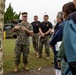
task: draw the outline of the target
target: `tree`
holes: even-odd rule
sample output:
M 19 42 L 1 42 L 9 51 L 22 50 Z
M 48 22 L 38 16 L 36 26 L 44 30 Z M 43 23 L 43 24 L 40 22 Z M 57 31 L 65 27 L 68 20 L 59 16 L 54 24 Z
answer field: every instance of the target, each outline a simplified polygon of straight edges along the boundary
M 6 12 L 4 14 L 4 20 L 5 24 L 8 20 L 17 19 L 19 19 L 20 15 L 20 13 L 18 14 L 15 12 L 14 11 L 12 5 L 11 7 L 11 2 L 6 10 Z

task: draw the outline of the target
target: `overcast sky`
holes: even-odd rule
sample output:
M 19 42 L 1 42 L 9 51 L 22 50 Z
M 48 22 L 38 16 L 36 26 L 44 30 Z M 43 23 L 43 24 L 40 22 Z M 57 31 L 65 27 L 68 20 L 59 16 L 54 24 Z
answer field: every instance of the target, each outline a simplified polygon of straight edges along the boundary
M 58 12 L 62 10 L 62 6 L 66 3 L 71 1 L 73 0 L 6 0 L 6 6 L 5 10 L 8 6 L 10 2 L 11 4 L 14 9 L 14 11 L 18 12 L 17 13 L 26 11 L 27 12 L 29 13 L 28 17 L 28 21 L 31 22 L 33 21 L 33 17 L 34 15 L 38 15 L 39 16 L 39 20 L 42 21 L 43 21 L 43 16 L 46 11 L 46 14 L 48 14 L 50 18 L 49 17 L 49 21 L 51 21 L 54 25 L 54 21 L 56 18 L 57 11 Z

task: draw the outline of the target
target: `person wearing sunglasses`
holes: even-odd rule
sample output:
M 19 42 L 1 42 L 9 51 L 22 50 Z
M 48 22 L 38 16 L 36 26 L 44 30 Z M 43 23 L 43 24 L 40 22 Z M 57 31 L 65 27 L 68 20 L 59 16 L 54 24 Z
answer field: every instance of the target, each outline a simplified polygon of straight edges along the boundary
M 27 21 L 28 17 L 28 13 L 27 12 L 23 12 L 22 15 L 22 22 L 16 25 L 12 30 L 12 32 L 16 32 L 17 33 L 17 37 L 15 49 L 15 65 L 14 72 L 18 72 L 19 70 L 20 58 L 22 52 L 23 54 L 23 58 L 24 68 L 27 72 L 29 69 L 27 65 L 28 61 L 29 47 L 29 43 L 30 45 L 29 40 L 29 35 L 32 35 L 33 34 L 31 30 L 32 29 L 32 25 Z

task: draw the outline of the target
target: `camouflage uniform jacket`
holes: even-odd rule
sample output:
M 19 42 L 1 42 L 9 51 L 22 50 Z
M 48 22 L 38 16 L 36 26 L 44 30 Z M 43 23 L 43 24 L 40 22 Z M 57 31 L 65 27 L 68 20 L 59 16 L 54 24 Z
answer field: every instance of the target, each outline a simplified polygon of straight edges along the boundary
M 32 25 L 30 23 L 26 22 L 27 23 L 22 22 L 18 24 L 20 27 L 20 29 L 16 30 L 17 34 L 17 37 L 16 44 L 29 45 L 29 35 L 26 31 L 21 29 L 21 26 L 23 26 L 29 30 L 33 29 L 32 28 Z

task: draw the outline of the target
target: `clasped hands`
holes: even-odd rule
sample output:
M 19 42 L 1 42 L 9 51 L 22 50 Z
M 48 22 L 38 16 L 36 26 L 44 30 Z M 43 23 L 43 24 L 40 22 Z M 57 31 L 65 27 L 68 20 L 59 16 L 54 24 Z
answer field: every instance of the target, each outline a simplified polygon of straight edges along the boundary
M 47 35 L 45 33 L 41 33 L 41 37 L 45 37 Z
M 23 26 L 16 26 L 13 28 L 17 29 L 21 29 L 27 32 L 31 35 L 33 35 L 33 32 L 29 31 L 28 29 Z
M 16 26 L 13 28 L 17 29 L 21 29 L 19 28 L 21 27 L 22 30 L 26 30 L 26 28 L 24 26 Z

